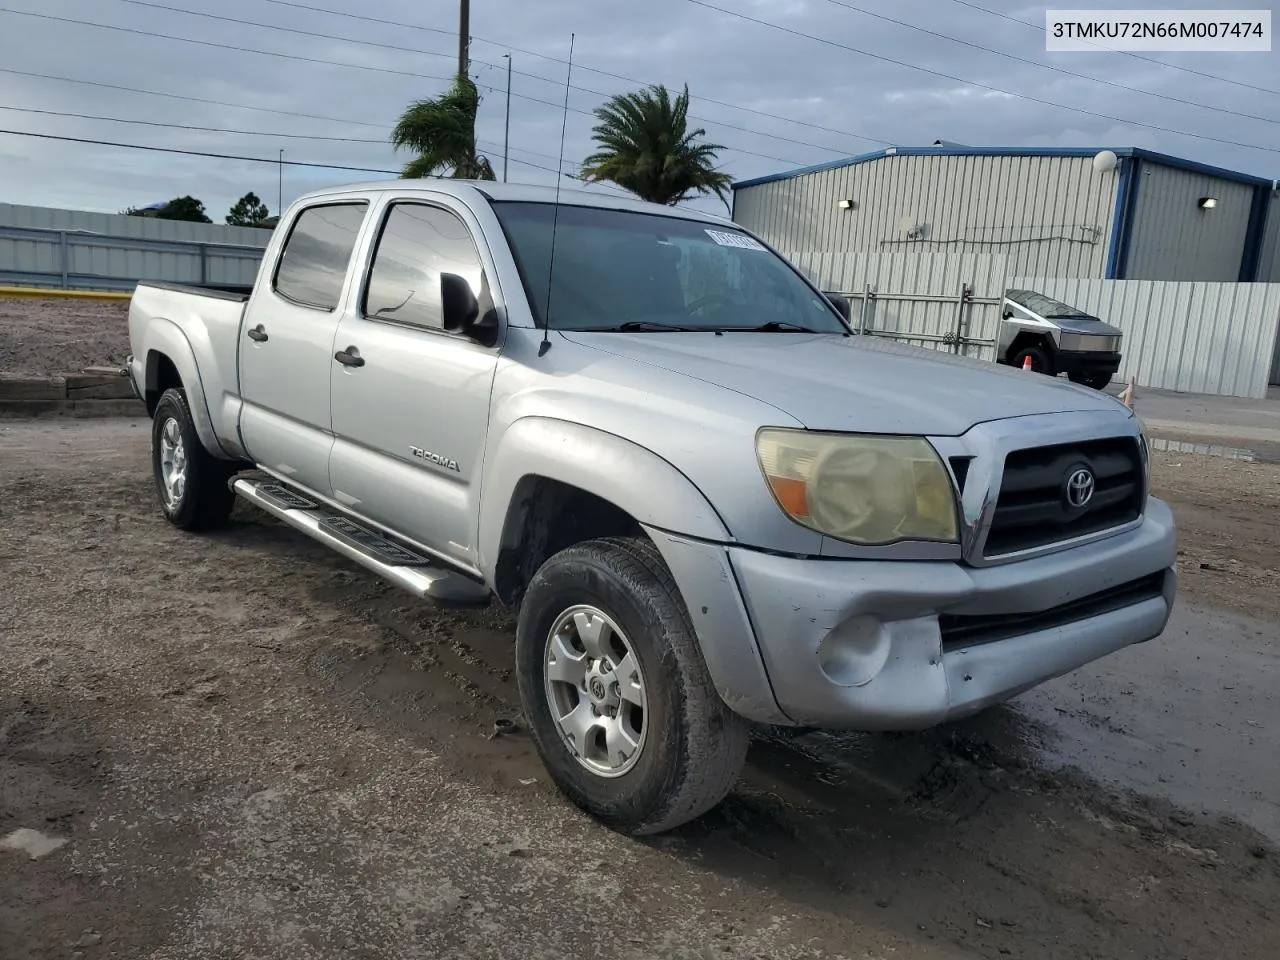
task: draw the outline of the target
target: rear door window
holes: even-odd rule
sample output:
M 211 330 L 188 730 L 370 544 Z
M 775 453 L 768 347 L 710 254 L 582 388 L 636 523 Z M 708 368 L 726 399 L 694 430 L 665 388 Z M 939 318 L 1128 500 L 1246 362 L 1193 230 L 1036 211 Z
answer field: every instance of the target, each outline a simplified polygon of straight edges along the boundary
M 285 244 L 277 267 L 273 287 L 279 295 L 301 305 L 332 311 L 338 304 L 345 281 L 352 253 L 368 207 L 367 201 L 318 205 L 304 209 L 295 221 Z

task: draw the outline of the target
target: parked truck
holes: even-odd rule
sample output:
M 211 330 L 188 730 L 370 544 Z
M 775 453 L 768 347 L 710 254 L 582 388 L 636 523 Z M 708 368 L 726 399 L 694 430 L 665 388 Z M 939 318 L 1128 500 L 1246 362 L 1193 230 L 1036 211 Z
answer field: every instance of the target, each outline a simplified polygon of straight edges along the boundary
M 1073 382 L 1101 390 L 1108 386 L 1121 364 L 1122 331 L 1079 308 L 1032 290 L 1014 289 L 1006 292 L 1003 302 L 1000 329 L 996 350 L 997 361 L 1020 369 L 1027 365 L 1034 372 L 1054 377 L 1064 373 Z
M 268 246 L 250 296 L 140 283 L 130 304 L 130 377 L 153 420 L 151 457 L 161 510 L 174 526 L 191 532 L 227 523 L 236 496 L 414 594 L 446 604 L 500 602 L 519 611 L 513 655 L 526 725 L 552 779 L 570 799 L 615 828 L 637 834 L 666 830 L 704 813 L 732 789 L 754 724 L 878 731 L 925 728 L 966 716 L 1164 630 L 1175 595 L 1175 527 L 1168 507 L 1148 494 L 1148 451 L 1133 411 L 1102 393 L 956 356 L 854 335 L 835 304 L 757 236 L 720 217 L 590 193 L 465 181 L 397 181 L 310 193 L 290 206 Z

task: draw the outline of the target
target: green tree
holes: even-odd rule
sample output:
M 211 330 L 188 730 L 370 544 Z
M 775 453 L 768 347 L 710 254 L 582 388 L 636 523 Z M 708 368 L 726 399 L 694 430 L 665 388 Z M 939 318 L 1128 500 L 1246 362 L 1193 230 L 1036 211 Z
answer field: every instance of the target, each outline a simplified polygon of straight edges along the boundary
M 580 178 L 589 182 L 610 181 L 648 201 L 672 206 L 693 194 L 715 193 L 723 201 L 732 181 L 731 177 L 715 168 L 716 153 L 724 148 L 720 145 L 697 142 L 706 134 L 703 128 L 688 130 L 688 86 L 673 100 L 664 85 L 658 84 L 634 93 L 616 95 L 594 111 L 599 123 L 592 131 L 598 149 L 584 160 Z
M 162 207 L 156 208 L 129 208 L 124 211 L 125 215 L 162 219 L 209 223 L 213 221 L 206 215 L 203 203 L 199 200 L 189 195 L 172 199 Z
M 270 217 L 269 209 L 254 192 L 248 192 L 231 207 L 226 218 L 227 225 L 262 227 Z
M 418 178 L 440 175 L 463 179 L 496 180 L 489 159 L 477 152 L 475 122 L 481 98 L 475 85 L 470 78 L 460 74 L 455 79 L 452 87 L 438 98 L 416 101 L 406 109 L 393 129 L 390 139 L 396 149 L 409 149 L 418 154 L 406 164 L 401 174 L 402 178 Z

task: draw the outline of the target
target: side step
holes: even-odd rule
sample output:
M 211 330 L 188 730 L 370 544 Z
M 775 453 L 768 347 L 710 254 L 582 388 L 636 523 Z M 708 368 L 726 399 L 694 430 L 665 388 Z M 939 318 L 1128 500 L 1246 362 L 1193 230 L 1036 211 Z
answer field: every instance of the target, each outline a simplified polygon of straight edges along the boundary
M 482 585 L 446 568 L 413 549 L 392 540 L 375 530 L 279 482 L 241 476 L 234 479 L 231 485 L 235 493 L 291 526 L 415 595 L 449 604 L 486 604 L 489 599 L 489 591 Z

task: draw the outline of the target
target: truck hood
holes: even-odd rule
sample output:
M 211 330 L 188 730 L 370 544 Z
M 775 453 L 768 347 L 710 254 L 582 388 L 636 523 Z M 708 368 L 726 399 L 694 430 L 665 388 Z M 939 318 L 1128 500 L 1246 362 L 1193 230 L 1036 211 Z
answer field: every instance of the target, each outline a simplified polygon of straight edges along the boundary
M 877 337 L 787 333 L 632 333 L 560 331 L 567 340 L 592 349 L 701 380 L 772 405 L 811 429 L 925 435 L 960 435 L 977 423 L 1009 417 L 1071 411 L 1118 412 L 1124 408 L 1112 397 L 1056 379 L 931 349 L 913 347 Z

